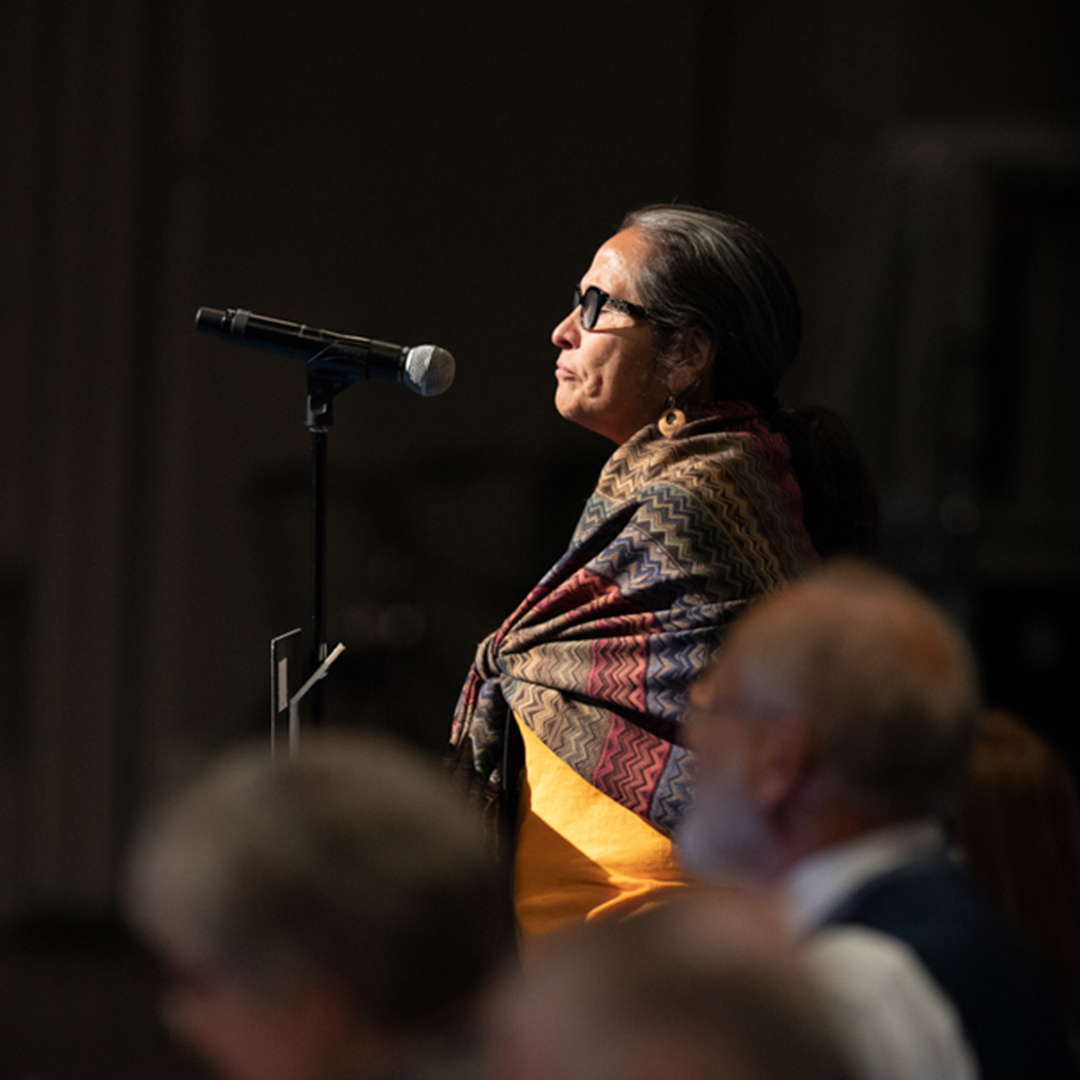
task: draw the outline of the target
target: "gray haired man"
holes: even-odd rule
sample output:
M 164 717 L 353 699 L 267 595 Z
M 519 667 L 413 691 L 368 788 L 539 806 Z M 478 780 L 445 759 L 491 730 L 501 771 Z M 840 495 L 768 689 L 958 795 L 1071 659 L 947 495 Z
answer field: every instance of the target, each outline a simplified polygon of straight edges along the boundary
M 979 710 L 975 668 L 966 641 L 941 610 L 902 580 L 860 564 L 842 563 L 827 567 L 757 605 L 734 625 L 712 668 L 692 691 L 691 741 L 699 768 L 696 800 L 680 836 L 683 859 L 704 877 L 742 881 L 784 898 L 793 930 L 807 937 L 807 952 L 824 980 L 868 1075 L 875 1077 L 1060 1077 L 1077 1075 L 1062 1021 L 1030 964 L 1000 917 L 978 896 L 946 849 L 940 819 L 959 795 Z

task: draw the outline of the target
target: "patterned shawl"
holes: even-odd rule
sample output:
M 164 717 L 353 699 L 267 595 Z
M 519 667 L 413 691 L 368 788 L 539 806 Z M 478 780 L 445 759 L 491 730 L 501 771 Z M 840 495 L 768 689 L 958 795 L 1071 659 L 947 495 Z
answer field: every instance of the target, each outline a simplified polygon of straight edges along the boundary
M 803 571 L 817 559 L 802 523 L 802 496 L 792 472 L 786 439 L 770 430 L 760 412 L 743 402 L 728 402 L 666 439 L 650 424 L 611 456 L 576 528 L 570 548 L 496 632 L 481 642 L 457 705 L 451 741 L 457 760 L 491 798 L 499 798 L 504 741 L 512 711 L 558 756 L 595 787 L 667 833 L 676 826 L 688 797 L 688 757 L 679 728 L 689 685 L 708 663 L 725 626 L 751 599 Z

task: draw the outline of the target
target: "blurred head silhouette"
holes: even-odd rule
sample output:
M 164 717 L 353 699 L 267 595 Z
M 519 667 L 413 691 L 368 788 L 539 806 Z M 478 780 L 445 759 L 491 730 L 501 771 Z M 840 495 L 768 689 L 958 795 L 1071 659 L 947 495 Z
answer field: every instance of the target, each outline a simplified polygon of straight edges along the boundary
M 435 1046 L 447 1030 L 461 1027 L 502 943 L 496 886 L 476 821 L 436 766 L 389 742 L 369 736 L 308 736 L 296 758 L 271 761 L 265 745 L 229 753 L 146 821 L 134 844 L 126 877 L 125 898 L 130 920 L 162 956 L 171 979 L 164 1006 L 175 1033 L 193 1045 L 226 1080 L 338 1080 L 375 1075 Z
M 755 605 L 732 628 L 712 667 L 692 690 L 689 738 L 697 756 L 698 778 L 694 802 L 681 835 L 682 855 L 691 868 L 709 877 L 769 880 L 809 853 L 881 827 L 934 814 L 957 798 L 973 736 L 978 701 L 974 664 L 963 637 L 938 607 L 900 579 L 851 559 L 831 564 Z
M 495 998 L 488 1027 L 494 1080 L 759 1080 L 838 1080 L 851 1076 L 814 989 L 775 923 L 741 897 L 698 895 L 661 905 L 625 921 L 599 920 L 555 940 L 529 958 L 523 973 L 505 983 Z
M 1004 712 L 988 712 L 980 724 L 969 781 L 958 819 L 958 838 L 969 873 L 1000 906 L 1052 976 L 1068 1008 L 1072 1026 L 1074 1046 L 1080 1048 L 1080 797 L 1069 770 L 1054 749 L 1028 726 Z

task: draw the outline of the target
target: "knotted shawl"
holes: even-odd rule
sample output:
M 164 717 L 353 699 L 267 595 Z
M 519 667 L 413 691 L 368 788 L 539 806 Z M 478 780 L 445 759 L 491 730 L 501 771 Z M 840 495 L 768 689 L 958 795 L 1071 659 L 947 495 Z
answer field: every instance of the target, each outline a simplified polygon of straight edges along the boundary
M 506 729 L 515 713 L 551 750 L 595 787 L 667 833 L 675 827 L 689 796 L 688 755 L 679 731 L 689 685 L 708 663 L 726 625 L 753 598 L 805 570 L 817 559 L 802 523 L 802 501 L 784 437 L 771 431 L 758 409 L 730 401 L 666 439 L 650 424 L 621 446 L 607 462 L 580 519 L 568 550 L 496 632 L 480 643 L 457 706 L 451 740 L 456 756 L 491 799 L 499 796 Z

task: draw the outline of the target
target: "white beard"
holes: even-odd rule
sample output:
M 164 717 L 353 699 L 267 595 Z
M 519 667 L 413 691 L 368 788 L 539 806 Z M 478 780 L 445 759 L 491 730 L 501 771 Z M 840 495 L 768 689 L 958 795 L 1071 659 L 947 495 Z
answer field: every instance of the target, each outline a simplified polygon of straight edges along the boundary
M 779 868 L 779 859 L 765 821 L 746 793 L 742 768 L 732 768 L 728 774 L 697 785 L 693 801 L 677 834 L 678 855 L 683 866 L 700 879 L 723 883 L 743 882 L 762 883 L 772 877 Z

